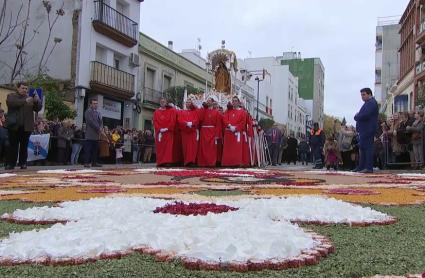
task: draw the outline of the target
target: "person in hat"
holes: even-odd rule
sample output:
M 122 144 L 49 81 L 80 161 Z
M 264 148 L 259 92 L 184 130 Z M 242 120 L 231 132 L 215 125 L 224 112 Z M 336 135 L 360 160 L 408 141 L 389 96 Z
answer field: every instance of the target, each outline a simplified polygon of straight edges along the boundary
M 246 112 L 240 106 L 240 99 L 235 95 L 232 99 L 232 103 L 229 103 L 228 108 L 224 114 L 223 118 L 224 132 L 224 140 L 222 162 L 221 161 L 222 166 L 234 166 L 239 167 L 244 166 L 243 155 L 244 149 L 243 136 L 243 132 L 246 132 Z
M 199 113 L 194 105 L 192 101 L 193 98 L 188 98 L 185 103 L 186 109 L 178 112 L 177 117 L 177 121 L 181 136 L 181 143 L 183 158 L 183 162 L 184 166 L 193 165 L 196 163 L 197 153 L 198 149 L 199 135 Z
M 207 100 L 204 107 L 200 109 L 201 113 L 200 137 L 198 153 L 198 158 L 197 162 L 198 166 L 205 167 L 212 167 L 216 166 L 217 162 L 218 154 L 218 141 L 222 136 L 222 129 L 221 116 L 218 110 L 214 108 L 214 104 L 217 103 L 217 98 L 214 96 L 210 96 Z
M 167 107 L 168 102 L 163 96 L 160 100 L 160 107 L 154 112 L 153 119 L 155 134 L 156 156 L 156 162 L 157 166 L 171 165 L 175 161 L 174 156 L 174 132 L 176 128 L 177 116 L 175 108 Z
M 373 96 L 372 92 L 370 88 L 365 88 L 360 90 L 362 100 L 365 102 L 359 111 L 355 116 L 354 119 L 356 122 L 356 129 L 359 135 L 359 145 L 360 153 L 359 166 L 353 171 L 364 173 L 373 173 L 374 137 L 378 127 L 378 123 L 379 109 L 377 102 Z

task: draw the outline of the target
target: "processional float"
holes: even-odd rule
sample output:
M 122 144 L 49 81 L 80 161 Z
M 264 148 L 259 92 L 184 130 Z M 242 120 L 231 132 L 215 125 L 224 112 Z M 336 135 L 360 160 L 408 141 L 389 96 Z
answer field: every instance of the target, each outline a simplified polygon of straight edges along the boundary
M 204 101 L 211 97 L 217 101 L 219 106 L 226 110 L 228 102 L 231 102 L 233 96 L 238 96 L 243 106 L 245 106 L 245 98 L 237 91 L 233 85 L 238 70 L 238 66 L 236 54 L 232 51 L 225 49 L 223 41 L 222 48 L 208 53 L 208 62 L 209 68 L 206 69 L 212 73 L 213 77 L 212 89 L 209 90 L 207 85 L 204 93 L 198 94 L 195 96 L 193 101 L 196 106 L 200 107 Z M 246 136 L 249 145 L 251 166 L 265 167 L 267 165 L 271 164 L 271 160 L 267 142 L 265 138 L 264 131 L 259 127 L 257 122 L 254 121 L 253 132 L 254 136 L 252 137 Z M 184 102 L 187 98 L 186 90 L 184 96 Z

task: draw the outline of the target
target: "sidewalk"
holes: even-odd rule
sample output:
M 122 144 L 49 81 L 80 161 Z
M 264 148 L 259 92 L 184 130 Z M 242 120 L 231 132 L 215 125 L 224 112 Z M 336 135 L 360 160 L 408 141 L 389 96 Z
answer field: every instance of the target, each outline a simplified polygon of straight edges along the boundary
M 134 163 L 136 164 L 103 164 L 102 167 L 98 167 L 84 168 L 83 164 L 75 165 L 60 165 L 38 166 L 28 166 L 27 170 L 22 170 L 17 166 L 14 170 L 10 171 L 5 171 L 3 166 L 0 170 L 0 173 L 11 172 L 30 172 L 42 170 L 49 170 L 64 169 L 68 170 L 73 169 L 91 169 L 100 170 L 123 169 L 130 169 L 145 168 L 149 168 L 156 167 L 155 163 L 146 163 L 140 164 Z
M 32 172 L 42 170 L 47 170 L 64 169 L 68 170 L 73 169 L 89 169 L 102 170 L 125 169 L 150 168 L 155 168 L 157 164 L 153 163 L 136 163 L 132 164 L 103 164 L 102 167 L 98 167 L 84 168 L 83 164 L 75 165 L 60 165 L 38 166 L 30 166 L 25 170 L 21 170 L 18 166 L 12 171 L 5 171 L 3 166 L 0 169 L 0 173 L 21 172 Z M 264 168 L 270 170 L 295 171 L 320 171 L 313 169 L 313 165 L 301 165 L 303 164 L 292 165 L 283 164 L 276 166 L 268 166 Z M 375 167 L 374 172 L 379 174 L 392 173 L 412 173 L 425 174 L 425 171 L 421 170 L 400 169 L 388 170 L 380 170 Z M 320 170 L 327 173 L 326 167 Z M 189 168 L 187 167 L 171 167 L 174 168 Z M 256 167 L 248 167 L 251 168 L 258 168 Z M 330 173 L 335 171 L 331 170 Z M 195 166 L 193 169 L 197 169 Z

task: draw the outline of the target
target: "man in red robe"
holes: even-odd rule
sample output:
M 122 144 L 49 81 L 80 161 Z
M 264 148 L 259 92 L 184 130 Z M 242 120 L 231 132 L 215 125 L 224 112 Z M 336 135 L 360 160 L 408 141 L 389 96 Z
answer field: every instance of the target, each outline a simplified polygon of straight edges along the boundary
M 181 143 L 182 148 L 184 165 L 186 166 L 190 165 L 194 165 L 196 162 L 198 148 L 199 136 L 199 112 L 193 104 L 191 99 L 188 99 L 185 104 L 187 108 L 178 112 L 177 120 L 181 136 L 182 144 Z
M 163 166 L 171 164 L 174 162 L 173 153 L 174 133 L 176 126 L 176 122 L 177 118 L 175 109 L 167 106 L 167 100 L 164 98 L 160 98 L 160 107 L 154 112 L 153 119 L 155 134 L 156 156 L 156 162 L 157 166 Z
M 222 127 L 221 120 L 221 116 L 218 110 L 214 108 L 215 100 L 211 97 L 207 99 L 206 107 L 201 109 L 201 119 L 200 140 L 198 154 L 198 158 L 197 165 L 203 167 L 212 167 L 216 166 L 217 161 L 218 145 L 218 140 L 221 139 Z
M 244 132 L 244 145 L 245 143 L 243 157 L 245 166 L 253 166 L 254 158 L 254 153 L 252 148 L 253 142 L 253 135 L 254 137 L 253 130 L 253 120 L 250 114 L 245 109 L 246 115 L 246 132 Z
M 222 166 L 221 165 L 223 150 L 223 146 L 224 134 L 223 123 L 224 111 L 222 107 L 217 104 L 219 103 L 215 102 L 214 105 L 214 109 L 218 111 L 220 120 L 219 121 L 220 126 L 219 131 L 219 136 L 217 140 L 217 161 L 216 165 L 218 166 Z
M 240 107 L 245 111 L 246 121 L 246 127 L 244 132 L 243 130 L 243 141 L 242 139 L 243 145 L 243 152 L 242 156 L 243 162 L 243 166 L 247 167 L 251 165 L 251 160 L 250 141 L 249 136 L 252 135 L 252 123 L 250 119 L 250 115 L 249 114 L 244 107 Z
M 240 106 L 240 102 L 238 97 L 234 96 L 232 99 L 232 104 L 228 108 L 224 114 L 223 118 L 224 132 L 224 141 L 222 161 L 222 166 L 235 166 L 239 167 L 244 165 L 243 156 L 244 148 L 243 137 L 243 132 L 246 132 L 246 113 Z

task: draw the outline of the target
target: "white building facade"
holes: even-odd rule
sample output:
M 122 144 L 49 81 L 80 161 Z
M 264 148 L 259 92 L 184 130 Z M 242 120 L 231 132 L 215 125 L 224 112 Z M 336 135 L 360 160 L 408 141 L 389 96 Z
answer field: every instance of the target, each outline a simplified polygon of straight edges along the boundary
M 285 125 L 288 135 L 292 134 L 298 138 L 304 138 L 306 130 L 307 111 L 304 100 L 299 97 L 298 90 L 298 78 L 291 73 L 288 65 L 281 65 L 279 57 L 266 57 L 262 58 L 248 58 L 244 60 L 244 65 L 249 72 L 265 69 L 267 72 L 264 81 L 260 82 L 260 100 L 265 102 L 267 109 L 273 116 L 273 120 L 279 124 Z M 251 79 L 248 83 L 252 86 L 258 85 L 256 81 Z
M 376 30 L 375 57 L 375 97 L 380 104 L 385 105 L 387 98 L 391 91 L 391 89 L 395 84 L 399 78 L 400 63 L 399 54 L 398 52 L 400 47 L 400 36 L 399 32 L 400 28 L 398 21 L 391 18 L 379 18 Z
M 97 99 L 106 126 L 113 127 L 118 126 L 133 127 L 137 118 L 135 103 L 138 73 L 138 47 L 139 37 L 140 3 L 144 0 L 74 0 L 46 1 L 50 6 L 50 26 L 59 12 L 64 14 L 58 18 L 51 29 L 48 24 L 46 2 L 36 0 L 31 2 L 29 13 L 28 31 L 37 30 L 32 39 L 28 37 L 25 46 L 25 56 L 30 58 L 21 72 L 13 81 L 15 82 L 42 73 L 66 84 L 63 93 L 68 101 L 73 103 L 77 113 L 76 122 L 79 126 L 84 122 L 83 115 L 89 99 Z M 8 1 L 8 9 L 18 11 L 22 5 L 23 9 L 19 16 L 25 16 L 28 9 L 25 1 Z M 13 64 L 13 50 L 0 53 L 0 60 L 2 64 Z M 0 78 L 0 83 L 7 83 L 11 81 L 7 73 L 7 67 L 2 67 Z M 18 31 L 15 36 L 20 36 Z

